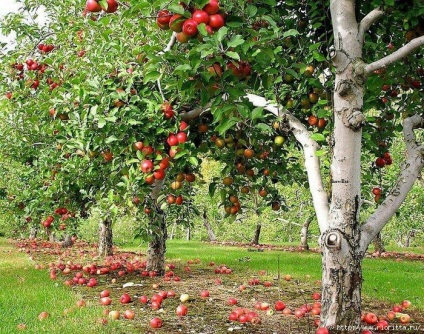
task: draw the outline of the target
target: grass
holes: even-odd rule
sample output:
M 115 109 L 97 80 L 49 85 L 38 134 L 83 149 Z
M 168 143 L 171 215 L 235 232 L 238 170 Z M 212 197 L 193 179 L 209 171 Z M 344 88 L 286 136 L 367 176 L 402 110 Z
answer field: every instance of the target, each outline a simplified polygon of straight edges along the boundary
M 178 259 L 185 261 L 195 258 L 199 258 L 206 263 L 213 261 L 217 264 L 224 263 L 234 269 L 249 272 L 253 275 L 260 270 L 265 270 L 275 276 L 278 272 L 278 262 L 281 275 L 289 274 L 300 280 L 321 280 L 321 254 L 304 252 L 304 253 L 281 251 L 250 252 L 245 248 L 226 246 L 219 246 L 193 241 L 169 240 L 167 244 L 167 259 L 172 260 Z M 407 298 L 419 309 L 424 311 L 424 263 L 420 261 L 411 261 L 403 260 L 399 262 L 393 259 L 371 258 L 366 258 L 363 263 L 363 295 L 370 300 L 380 300 L 396 304 Z M 140 247 L 125 247 L 126 250 L 145 252 L 146 246 Z
M 26 254 L 16 252 L 16 248 L 4 239 L 0 237 L 0 270 L 1 274 L 0 305 L 1 322 L 0 329 L 0 334 L 24 333 L 46 333 L 50 334 L 59 333 L 68 334 L 81 333 L 107 332 L 100 328 L 101 324 L 96 324 L 96 319 L 101 316 L 102 309 L 98 307 L 88 307 L 81 309 L 76 308 L 76 302 L 83 296 L 64 286 L 62 281 L 51 281 L 47 270 L 34 270 L 34 264 Z M 43 311 L 47 311 L 50 315 L 47 319 L 40 321 L 37 316 Z M 18 324 L 26 324 L 26 331 L 17 329 Z M 108 326 L 108 330 L 113 331 L 113 326 Z M 66 309 L 68 314 L 63 315 Z

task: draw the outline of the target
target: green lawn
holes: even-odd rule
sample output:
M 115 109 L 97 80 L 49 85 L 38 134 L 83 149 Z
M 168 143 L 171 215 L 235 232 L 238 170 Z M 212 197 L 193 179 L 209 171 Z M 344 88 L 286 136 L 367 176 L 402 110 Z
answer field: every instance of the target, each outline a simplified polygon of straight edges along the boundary
M 63 334 L 88 333 L 113 333 L 113 324 L 108 326 L 107 330 L 96 323 L 96 319 L 101 317 L 102 309 L 98 306 L 80 309 L 76 308 L 76 302 L 83 296 L 64 286 L 61 276 L 57 281 L 52 281 L 49 277 L 48 270 L 36 270 L 33 263 L 26 254 L 15 252 L 16 248 L 4 239 L 0 237 L 0 271 L 1 275 L 0 286 L 0 311 L 1 317 L 0 334 L 25 333 L 43 333 L 50 334 L 59 333 Z M 43 311 L 47 311 L 51 316 L 41 322 L 37 316 Z M 17 330 L 17 325 L 22 323 L 26 325 L 26 330 Z M 65 310 L 69 310 L 67 315 L 63 315 Z

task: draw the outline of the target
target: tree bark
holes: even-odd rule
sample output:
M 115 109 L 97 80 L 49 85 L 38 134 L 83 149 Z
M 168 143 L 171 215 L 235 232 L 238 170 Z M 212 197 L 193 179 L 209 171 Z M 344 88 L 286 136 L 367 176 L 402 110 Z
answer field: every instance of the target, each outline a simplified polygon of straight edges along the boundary
M 191 240 L 191 228 L 189 227 L 187 227 L 186 234 L 186 240 L 189 241 Z
M 38 232 L 38 228 L 36 226 L 32 226 L 30 229 L 29 237 L 32 241 L 32 239 L 36 239 Z
M 312 220 L 312 218 L 307 218 L 309 219 L 306 219 L 303 225 L 302 225 L 300 242 L 301 246 L 304 250 L 309 250 L 308 237 L 309 227 Z
M 360 323 L 361 305 L 362 269 L 361 267 L 362 257 L 355 249 L 357 247 L 336 230 L 328 233 L 324 236 L 322 244 L 322 269 L 323 273 L 322 282 L 322 294 L 321 323 L 328 328 L 333 328 L 332 333 L 360 333 L 359 327 Z M 341 240 L 335 238 L 342 238 Z
M 407 235 L 406 240 L 405 247 L 410 247 L 411 241 L 415 236 L 416 232 L 415 230 L 410 230 Z
M 99 230 L 99 239 L 98 252 L 100 256 L 106 256 L 113 255 L 113 240 L 112 223 L 109 219 L 105 219 L 100 223 Z
M 164 182 L 163 179 L 155 182 L 151 192 L 151 196 L 153 207 L 152 217 L 149 223 L 149 229 L 151 232 L 151 238 L 148 245 L 147 260 L 147 270 L 154 271 L 161 276 L 165 274 L 165 262 L 166 244 L 167 234 L 166 217 L 164 211 L 160 209 L 157 201 L 161 191 L 162 186 Z
M 385 252 L 384 244 L 381 236 L 381 232 L 380 234 L 379 232 L 373 240 L 374 251 L 380 253 L 380 254 L 384 252 Z
M 216 237 L 210 224 L 207 218 L 207 214 L 206 210 L 204 210 L 203 217 L 203 224 L 207 231 L 208 235 L 209 241 L 213 242 L 216 241 Z
M 260 223 L 259 222 L 256 226 L 255 233 L 253 238 L 251 242 L 253 243 L 251 244 L 258 245 L 259 243 L 260 235 L 261 231 L 261 227 L 262 227 Z
M 164 211 L 158 210 L 150 223 L 150 227 L 152 231 L 151 239 L 148 246 L 147 259 L 147 271 L 154 271 L 160 276 L 164 275 L 165 271 L 165 258 L 166 248 L 167 230 Z
M 177 228 L 177 223 L 175 222 L 172 227 L 171 232 L 169 239 L 172 240 L 173 240 L 175 236 L 176 226 Z

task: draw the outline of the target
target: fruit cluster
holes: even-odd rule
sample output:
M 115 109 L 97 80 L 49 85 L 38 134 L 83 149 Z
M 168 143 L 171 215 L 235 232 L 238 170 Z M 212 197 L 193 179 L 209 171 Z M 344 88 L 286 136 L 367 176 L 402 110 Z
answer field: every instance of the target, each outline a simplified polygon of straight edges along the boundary
M 389 152 L 385 152 L 384 154 L 376 159 L 375 162 L 376 167 L 381 168 L 392 164 L 392 160 L 391 156 Z
M 117 11 L 119 5 L 117 1 L 115 0 L 106 0 L 107 4 L 107 8 L 101 5 L 98 1 L 99 0 L 87 0 L 85 8 L 83 13 L 84 15 L 88 12 L 92 12 L 91 13 L 103 11 L 107 13 L 113 13 Z
M 244 308 L 237 308 L 230 312 L 229 319 L 230 321 L 244 323 L 250 323 L 254 325 L 258 325 L 261 324 L 261 320 L 257 312 Z
M 205 29 L 208 34 L 212 34 L 225 25 L 225 20 L 223 14 L 219 12 L 220 8 L 218 0 L 211 0 L 201 9 L 192 7 L 182 3 L 183 8 L 191 13 L 191 17 L 186 17 L 180 14 L 174 14 L 165 9 L 163 9 L 158 12 L 156 21 L 159 28 L 165 30 L 170 29 L 176 33 L 177 40 L 181 43 L 187 43 L 191 37 L 192 38 L 198 35 L 198 27 L 201 23 L 205 25 Z
M 48 53 L 52 51 L 55 47 L 54 45 L 50 44 L 42 44 L 42 43 L 37 46 L 38 50 L 44 53 Z

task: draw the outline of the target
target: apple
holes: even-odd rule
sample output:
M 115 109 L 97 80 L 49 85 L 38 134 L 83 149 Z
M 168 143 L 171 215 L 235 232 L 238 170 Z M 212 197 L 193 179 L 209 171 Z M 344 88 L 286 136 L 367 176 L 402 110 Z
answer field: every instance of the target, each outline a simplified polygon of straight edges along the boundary
M 176 312 L 177 316 L 186 316 L 188 312 L 188 310 L 186 306 L 182 304 L 177 307 Z
M 391 321 L 395 319 L 396 317 L 396 313 L 392 311 L 389 311 L 387 314 L 387 319 L 389 319 Z
M 185 21 L 186 20 L 182 15 L 178 14 L 174 14 L 170 19 L 169 22 L 169 26 L 172 31 L 177 32 L 177 33 L 182 31 L 182 28 Z
M 386 165 L 386 161 L 385 160 L 383 157 L 378 157 L 375 161 L 375 165 L 379 168 L 381 168 L 385 166 Z
M 120 301 L 122 304 L 126 304 L 131 302 L 132 301 L 131 297 L 128 293 L 124 293 L 120 298 Z
M 142 304 L 146 304 L 148 301 L 148 297 L 144 295 L 141 295 L 139 299 Z
M 228 297 L 227 304 L 230 305 L 236 305 L 237 303 L 237 299 L 230 297 L 229 299 Z
M 201 298 L 208 298 L 210 295 L 209 291 L 205 290 L 203 291 L 202 291 L 200 295 L 201 295 Z
M 100 300 L 100 304 L 104 306 L 110 305 L 112 303 L 112 299 L 110 297 L 106 296 L 107 297 L 102 297 Z
M 115 320 L 119 319 L 120 317 L 120 312 L 116 310 L 112 310 L 114 311 L 110 311 L 108 315 L 110 319 Z
M 399 319 L 402 324 L 406 324 L 410 322 L 410 316 L 407 314 L 401 314 L 399 318 Z
M 13 95 L 11 92 L 7 92 L 5 95 L 7 99 L 11 99 Z
M 385 320 L 380 320 L 376 323 L 375 327 L 376 326 L 377 331 L 384 331 L 388 329 L 389 323 Z
M 154 166 L 152 161 L 150 160 L 145 160 L 141 162 L 140 168 L 143 173 L 150 173 L 153 169 Z
M 329 330 L 325 327 L 321 327 L 317 329 L 315 333 L 316 334 L 329 334 Z
M 228 319 L 231 321 L 238 321 L 239 315 L 235 312 L 231 312 Z
M 102 9 L 99 3 L 95 0 L 87 0 L 86 4 L 85 9 L 90 12 L 100 12 Z
M 178 141 L 178 143 L 185 143 L 187 141 L 187 137 L 188 137 L 186 133 L 184 132 L 180 132 L 178 133 L 177 133 L 176 137 Z
M 321 294 L 317 292 L 316 292 L 312 294 L 312 298 L 315 300 L 320 300 L 321 298 Z
M 134 311 L 132 310 L 125 310 L 124 313 L 124 318 L 127 319 L 131 320 L 134 319 L 135 315 Z
M 224 17 L 220 14 L 214 14 L 209 16 L 209 25 L 213 30 L 217 30 L 224 26 L 225 22 Z
M 170 20 L 172 16 L 172 15 L 168 10 L 164 9 L 162 10 L 160 10 L 157 15 L 157 20 L 158 25 L 162 26 L 166 26 L 168 29 L 169 27 Z
M 198 27 L 197 29 L 198 23 L 193 19 L 187 19 L 183 24 L 182 28 L 182 32 L 188 36 L 193 37 L 191 36 L 195 36 L 198 32 Z
M 167 139 L 167 143 L 171 146 L 175 146 L 178 145 L 178 141 L 179 143 L 177 136 L 174 134 L 170 134 Z
M 80 301 L 79 299 L 76 303 L 77 307 L 85 307 L 86 303 L 85 301 L 81 299 Z
M 113 13 L 117 11 L 118 7 L 118 2 L 115 0 L 106 0 L 108 6 L 106 7 L 108 8 L 102 7 L 103 11 L 107 12 L 108 13 Z
M 160 318 L 156 317 L 155 317 L 150 320 L 150 326 L 153 328 L 161 328 L 163 324 L 163 322 Z
M 276 136 L 274 139 L 274 143 L 279 146 L 283 145 L 285 141 L 284 137 L 282 136 Z
M 208 4 L 206 4 L 203 8 L 203 12 L 204 10 L 207 14 L 212 15 L 218 13 L 219 9 L 219 4 L 218 0 L 210 0 Z
M 367 324 L 372 325 L 376 324 L 378 321 L 378 320 L 377 316 L 373 313 L 369 312 L 371 313 L 366 313 L 364 319 L 364 320 Z
M 109 297 L 110 295 L 110 291 L 108 290 L 104 290 L 100 292 L 100 296 L 101 298 L 105 297 Z
M 411 305 L 412 303 L 408 300 L 404 300 L 401 305 L 403 309 L 408 309 Z
M 274 307 L 276 311 L 283 311 L 286 307 L 285 303 L 281 301 L 276 301 Z
M 195 10 L 192 15 L 192 19 L 198 23 L 199 24 L 203 23 L 207 25 L 209 22 L 209 15 L 206 11 L 200 10 Z
M 291 315 L 292 313 L 291 309 L 287 308 L 284 308 L 283 312 L 282 310 L 282 314 L 287 315 Z
M 185 302 L 189 300 L 190 298 L 191 297 L 187 294 L 181 294 L 180 299 L 180 301 L 184 303 Z
M 393 311 L 397 313 L 398 313 L 402 312 L 402 307 L 399 305 L 394 305 L 392 308 Z
M 159 169 L 153 172 L 153 174 L 154 178 L 158 180 L 161 180 L 165 178 L 165 173 L 163 169 Z
M 39 321 L 40 320 L 43 320 L 47 318 L 48 316 L 49 318 L 49 313 L 45 311 L 41 312 L 38 316 Z

